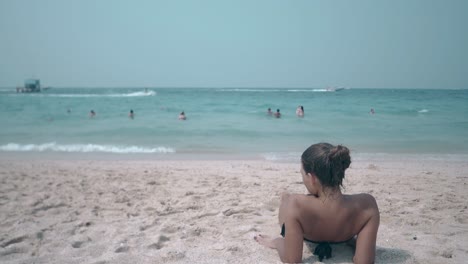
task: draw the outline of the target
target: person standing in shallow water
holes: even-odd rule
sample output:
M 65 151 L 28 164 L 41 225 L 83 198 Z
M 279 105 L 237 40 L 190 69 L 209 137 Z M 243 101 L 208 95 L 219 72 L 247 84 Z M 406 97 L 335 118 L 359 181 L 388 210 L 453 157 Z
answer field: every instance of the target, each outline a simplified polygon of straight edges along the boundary
M 129 117 L 130 119 L 134 119 L 134 112 L 132 108 L 129 113 Z
M 186 120 L 186 116 L 183 110 L 179 115 L 178 119 L 181 120 Z
M 304 117 L 304 110 L 303 106 L 298 106 L 296 110 L 296 115 L 299 117 Z
M 268 108 L 267 111 L 267 115 L 273 115 L 273 111 L 272 113 L 271 108 Z
M 276 118 L 280 118 L 281 116 L 280 109 L 276 109 L 278 110 L 274 113 L 274 115 Z
M 337 243 L 347 243 L 355 248 L 355 254 L 352 260 L 356 263 L 373 263 L 375 258 L 376 242 L 377 234 L 380 221 L 380 214 L 375 198 L 369 194 L 344 195 L 341 191 L 342 182 L 345 176 L 345 170 L 352 164 L 348 148 L 339 145 L 335 146 L 328 143 L 319 143 L 311 146 L 305 150 L 301 157 L 301 175 L 308 194 L 298 194 L 282 193 L 278 216 L 281 229 L 281 236 L 274 238 L 261 234 L 254 237 L 257 242 L 266 247 L 276 249 L 282 262 L 302 262 L 303 240 L 318 244 L 313 254 L 318 256 L 320 261 L 325 257 L 330 259 L 332 251 L 330 244 Z

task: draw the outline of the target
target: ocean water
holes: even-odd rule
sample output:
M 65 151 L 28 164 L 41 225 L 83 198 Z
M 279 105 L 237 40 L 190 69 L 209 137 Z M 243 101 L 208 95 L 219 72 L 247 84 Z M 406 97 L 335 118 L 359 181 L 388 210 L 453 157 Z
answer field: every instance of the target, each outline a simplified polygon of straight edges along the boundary
M 36 94 L 19 94 L 13 88 L 0 90 L 0 153 L 103 153 L 148 155 L 152 157 L 177 157 L 183 155 L 235 155 L 277 160 L 298 159 L 301 152 L 311 144 L 319 142 L 327 142 L 346 145 L 355 153 L 375 155 L 390 154 L 434 155 L 468 155 L 468 90 L 380 89 L 346 89 L 338 91 L 328 91 L 321 89 L 301 89 L 279 88 L 275 89 L 191 88 L 84 88 L 52 88 Z M 265 114 L 269 107 L 274 111 L 279 108 L 283 116 L 278 119 Z M 303 118 L 297 117 L 294 110 L 301 104 L 306 112 Z M 178 114 L 185 110 L 187 121 L 178 121 Z M 135 113 L 134 120 L 127 117 L 131 108 Z M 90 109 L 97 113 L 93 119 L 89 117 Z M 375 109 L 375 114 L 369 114 L 371 108 Z

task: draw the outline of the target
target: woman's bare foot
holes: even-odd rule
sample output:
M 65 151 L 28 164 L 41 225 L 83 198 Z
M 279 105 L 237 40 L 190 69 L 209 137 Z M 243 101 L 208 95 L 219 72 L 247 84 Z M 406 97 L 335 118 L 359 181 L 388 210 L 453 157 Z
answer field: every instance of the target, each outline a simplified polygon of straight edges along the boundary
M 274 244 L 274 239 L 273 239 L 269 236 L 259 234 L 259 235 L 254 236 L 254 238 L 258 243 L 262 245 L 270 248 L 275 249 L 276 247 Z

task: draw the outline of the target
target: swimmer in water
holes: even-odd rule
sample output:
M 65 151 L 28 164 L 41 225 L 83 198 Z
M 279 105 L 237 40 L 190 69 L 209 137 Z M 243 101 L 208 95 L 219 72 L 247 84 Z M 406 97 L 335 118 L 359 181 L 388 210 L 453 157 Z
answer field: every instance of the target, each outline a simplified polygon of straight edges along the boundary
M 130 119 L 134 119 L 134 113 L 133 109 L 131 109 L 128 116 L 129 116 Z
M 303 106 L 298 106 L 296 110 L 296 115 L 299 117 L 303 117 L 304 115 L 304 110 Z
M 181 120 L 186 120 L 186 117 L 184 111 L 182 111 L 179 115 L 178 119 Z
M 278 110 L 274 113 L 274 115 L 276 118 L 280 118 L 281 116 L 280 109 L 276 109 Z

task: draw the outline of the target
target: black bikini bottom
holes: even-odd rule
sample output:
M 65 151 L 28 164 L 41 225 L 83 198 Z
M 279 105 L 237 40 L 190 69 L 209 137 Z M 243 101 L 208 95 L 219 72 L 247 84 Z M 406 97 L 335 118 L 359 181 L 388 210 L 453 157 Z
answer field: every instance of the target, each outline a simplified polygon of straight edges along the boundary
M 318 256 L 319 257 L 319 261 L 322 261 L 324 257 L 328 259 L 332 257 L 332 249 L 330 245 L 331 244 L 337 244 L 346 243 L 355 237 L 353 235 L 353 237 L 347 240 L 340 242 L 315 241 L 304 238 L 302 240 L 313 243 L 318 244 L 315 249 L 313 253 L 313 254 Z M 281 230 L 281 236 L 284 237 L 285 235 L 285 225 L 283 222 Z

